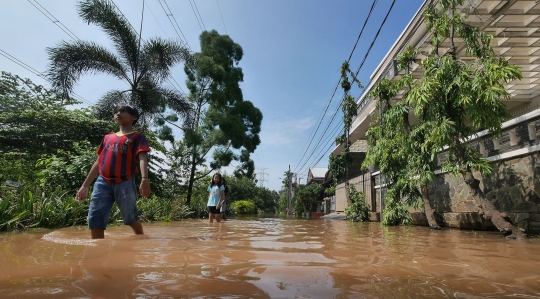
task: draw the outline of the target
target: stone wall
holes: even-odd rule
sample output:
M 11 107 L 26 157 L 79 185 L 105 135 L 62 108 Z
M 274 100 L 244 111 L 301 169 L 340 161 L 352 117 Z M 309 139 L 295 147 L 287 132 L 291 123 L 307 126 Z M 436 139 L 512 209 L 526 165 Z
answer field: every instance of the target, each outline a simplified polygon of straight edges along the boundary
M 538 152 L 529 155 L 491 163 L 494 169 L 490 177 L 483 177 L 478 173 L 473 174 L 481 181 L 480 186 L 488 200 L 492 202 L 496 209 L 502 212 L 506 212 L 513 223 L 524 229 L 527 233 L 540 234 L 540 164 L 536 163 L 540 160 L 540 153 Z M 430 186 L 430 199 L 441 223 L 451 227 L 485 229 L 493 229 L 494 225 L 480 217 L 478 204 L 472 199 L 468 187 L 461 177 L 456 177 L 447 173 L 438 175 Z M 423 224 L 423 218 L 422 213 L 415 213 L 414 217 L 416 224 Z

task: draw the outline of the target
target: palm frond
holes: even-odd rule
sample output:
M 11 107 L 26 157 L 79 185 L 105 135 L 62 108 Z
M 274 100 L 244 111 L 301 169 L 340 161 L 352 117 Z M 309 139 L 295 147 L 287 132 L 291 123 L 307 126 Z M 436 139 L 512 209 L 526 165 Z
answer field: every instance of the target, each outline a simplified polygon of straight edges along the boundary
M 128 20 L 117 12 L 112 2 L 108 0 L 85 0 L 78 3 L 79 16 L 89 23 L 93 23 L 101 27 L 109 37 L 113 40 L 113 44 L 126 64 L 130 65 L 132 72 L 136 73 L 139 65 L 139 49 L 138 45 L 139 41 L 139 36 L 136 31 L 132 28 Z
M 180 62 L 192 59 L 188 49 L 173 41 L 169 41 L 158 38 L 153 38 L 146 42 L 141 51 L 140 64 L 141 65 L 140 76 L 143 77 L 150 74 L 160 83 L 170 75 L 170 68 Z
M 120 79 L 125 79 L 129 81 L 124 67 L 116 55 L 110 52 L 105 48 L 90 42 L 69 43 L 64 41 L 55 47 L 47 48 L 47 50 L 50 62 L 47 74 L 53 88 L 67 96 L 72 90 L 81 75 L 87 72 L 95 73 L 99 72 L 103 73 L 110 74 Z
M 100 98 L 98 102 L 93 108 L 93 113 L 96 118 L 103 120 L 113 120 L 113 112 L 115 107 L 119 104 L 125 103 L 129 103 L 130 97 L 130 91 L 124 91 L 114 90 L 108 92 Z

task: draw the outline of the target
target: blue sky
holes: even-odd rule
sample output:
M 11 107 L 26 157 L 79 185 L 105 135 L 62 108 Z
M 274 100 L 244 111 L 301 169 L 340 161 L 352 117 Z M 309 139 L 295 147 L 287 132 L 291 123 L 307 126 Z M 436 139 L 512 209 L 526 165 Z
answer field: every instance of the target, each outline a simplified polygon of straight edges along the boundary
M 331 123 L 330 121 L 343 94 L 339 88 L 335 94 L 311 146 L 307 148 L 333 92 L 338 79 L 340 66 L 349 56 L 372 4 L 372 0 L 172 0 L 160 2 L 168 5 L 182 32 L 179 37 L 158 0 L 146 0 L 142 38 L 158 36 L 175 40 L 186 40 L 192 50 L 196 52 L 200 49 L 198 39 L 203 27 L 207 30 L 215 29 L 222 34 L 226 34 L 243 47 L 244 56 L 240 63 L 244 73 L 243 91 L 245 100 L 252 101 L 262 112 L 264 117 L 260 136 L 262 142 L 252 156 L 260 177 L 265 172 L 263 186 L 279 191 L 284 172 L 290 167 L 304 183 L 309 167 L 327 167 L 329 150 L 336 134 L 334 129 L 342 119 L 340 111 Z M 110 41 L 96 26 L 84 23 L 77 15 L 75 1 L 61 0 L 2 1 L 0 13 L 0 49 L 40 72 L 45 71 L 48 63 L 45 48 L 53 46 L 62 40 L 73 40 L 70 36 L 62 31 L 53 21 L 58 20 L 79 38 L 110 47 Z M 369 77 L 425 0 L 397 0 L 359 75 L 364 86 L 369 85 Z M 356 70 L 364 57 L 393 0 L 379 0 L 351 59 L 351 69 Z M 124 83 L 104 75 L 85 75 L 74 90 L 89 103 L 94 103 L 108 90 L 125 87 Z M 114 0 L 116 4 L 136 28 L 140 28 L 143 0 Z M 0 70 L 10 72 L 46 86 L 46 81 L 1 55 Z M 183 65 L 177 65 L 172 72 L 175 81 L 185 90 Z M 195 2 L 202 21 L 201 26 L 192 7 Z M 42 14 L 35 6 L 48 11 L 53 22 Z M 353 95 L 358 98 L 362 91 L 353 89 Z

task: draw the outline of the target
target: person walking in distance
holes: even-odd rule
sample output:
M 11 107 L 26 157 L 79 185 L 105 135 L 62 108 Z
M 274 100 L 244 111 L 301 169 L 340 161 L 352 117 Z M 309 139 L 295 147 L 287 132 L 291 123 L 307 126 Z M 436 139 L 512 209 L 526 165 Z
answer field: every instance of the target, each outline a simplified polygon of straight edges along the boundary
M 224 198 L 221 204 L 220 209 L 221 219 L 224 219 L 222 220 L 227 221 L 226 212 L 226 208 L 228 201 L 229 195 L 230 197 L 230 192 L 228 187 L 226 183 L 226 179 L 222 177 L 221 180 L 221 185 L 224 186 Z
M 91 197 L 88 215 L 88 226 L 91 232 L 92 239 L 104 238 L 104 232 L 106 228 L 113 203 L 116 202 L 122 215 L 123 223 L 130 226 L 135 234 L 143 235 L 143 228 L 138 219 L 138 214 L 136 206 L 136 189 L 134 177 L 138 165 L 141 173 L 141 182 L 139 188 L 140 193 L 143 198 L 147 198 L 151 193 L 148 175 L 147 153 L 151 151 L 148 142 L 143 134 L 133 130 L 133 125 L 135 125 L 139 117 L 138 111 L 133 107 L 126 105 L 118 105 L 114 110 L 114 119 L 120 126 L 119 132 L 106 135 L 96 153 L 99 155 L 89 172 L 87 177 L 75 196 L 78 201 L 83 201 L 87 198 L 90 185 L 97 176 Z
M 207 205 L 209 216 L 209 222 L 212 223 L 215 216 L 217 222 L 220 222 L 220 212 L 219 208 L 221 204 L 224 199 L 224 192 L 225 188 L 221 183 L 222 178 L 219 173 L 215 173 L 212 178 L 211 184 L 207 190 L 209 193 L 209 197 Z

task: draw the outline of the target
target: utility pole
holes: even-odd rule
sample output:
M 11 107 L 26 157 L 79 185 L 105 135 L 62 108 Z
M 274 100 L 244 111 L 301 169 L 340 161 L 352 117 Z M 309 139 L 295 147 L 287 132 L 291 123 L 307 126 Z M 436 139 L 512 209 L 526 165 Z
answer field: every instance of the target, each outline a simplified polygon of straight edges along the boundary
M 262 188 L 264 184 L 264 181 L 269 181 L 265 179 L 265 175 L 266 175 L 268 174 L 264 172 L 264 171 L 269 168 L 259 168 L 261 176 L 259 181 L 260 183 L 260 187 Z
M 292 214 L 292 206 L 291 202 L 292 198 L 292 176 L 290 170 L 290 166 L 289 164 L 288 179 L 288 210 L 287 214 L 290 215 Z

